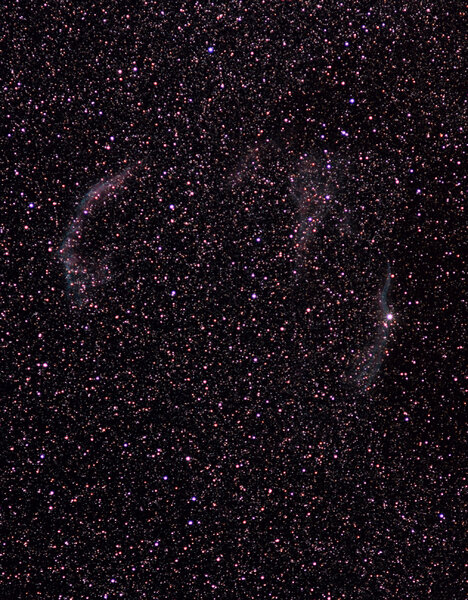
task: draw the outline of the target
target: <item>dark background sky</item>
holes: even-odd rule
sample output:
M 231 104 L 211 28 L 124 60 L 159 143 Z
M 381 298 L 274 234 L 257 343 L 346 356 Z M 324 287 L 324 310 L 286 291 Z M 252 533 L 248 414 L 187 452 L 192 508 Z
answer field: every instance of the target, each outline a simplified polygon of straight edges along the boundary
M 2 140 L 4 145 L 1 212 L 2 278 L 1 363 L 2 437 L 0 590 L 2 597 L 93 598 L 464 598 L 461 569 L 463 453 L 464 228 L 463 203 L 466 181 L 464 79 L 462 22 L 466 15 L 458 3 L 424 2 L 330 3 L 237 1 L 225 3 L 8 3 L 3 8 Z M 102 199 L 85 219 L 79 245 L 72 247 L 78 270 L 67 274 L 60 250 L 87 201 L 101 181 Z M 389 267 L 392 275 L 388 298 L 394 319 L 385 328 L 379 302 Z M 112 179 L 130 167 L 131 173 L 122 185 Z M 362 384 L 361 369 L 372 375 Z

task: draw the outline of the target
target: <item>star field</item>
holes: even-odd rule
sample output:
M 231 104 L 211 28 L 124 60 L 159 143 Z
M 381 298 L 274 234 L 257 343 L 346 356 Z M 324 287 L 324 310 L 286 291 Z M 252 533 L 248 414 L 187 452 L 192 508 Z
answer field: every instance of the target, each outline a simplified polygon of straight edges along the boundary
M 0 340 L 2 396 L 0 594 L 1 598 L 108 599 L 290 599 L 333 600 L 466 598 L 462 562 L 466 476 L 466 400 L 464 396 L 466 121 L 463 93 L 463 8 L 455 3 L 240 2 L 217 3 L 8 3 L 3 9 L 6 69 L 2 78 L 4 156 L 0 240 L 3 262 Z

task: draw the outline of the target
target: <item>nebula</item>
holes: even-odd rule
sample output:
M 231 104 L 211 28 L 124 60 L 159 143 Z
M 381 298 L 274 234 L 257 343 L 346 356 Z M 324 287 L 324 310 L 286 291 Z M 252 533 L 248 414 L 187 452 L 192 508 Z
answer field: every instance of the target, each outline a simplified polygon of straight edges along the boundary
M 368 223 L 376 211 L 370 199 L 374 189 L 362 174 L 355 170 L 351 159 L 320 152 L 298 155 L 282 152 L 281 148 L 267 145 L 251 152 L 223 182 L 218 180 L 203 191 L 207 206 L 212 202 L 204 227 L 197 205 L 168 179 L 167 188 L 155 184 L 152 170 L 140 191 L 133 188 L 128 179 L 137 172 L 135 165 L 91 188 L 80 205 L 60 249 L 70 301 L 74 307 L 94 309 L 108 306 L 113 298 L 121 305 L 144 305 L 145 285 L 171 306 L 177 300 L 181 280 L 191 282 L 187 295 L 203 314 L 208 302 L 214 302 L 222 310 L 226 303 L 252 313 L 252 323 L 265 323 L 265 329 L 273 330 L 272 319 L 283 314 L 295 345 L 295 355 L 289 358 L 290 369 L 300 381 L 313 382 L 324 389 L 339 386 L 365 393 L 377 382 L 387 348 L 391 319 L 387 299 L 393 279 L 386 253 Z M 185 204 L 180 216 L 174 208 L 182 197 Z M 174 265 L 186 269 L 184 277 L 175 275 Z M 172 316 L 173 320 L 183 318 L 184 310 Z M 368 196 L 362 195 L 362 185 L 368 185 Z M 138 242 L 145 230 L 145 243 Z M 193 211 L 193 221 L 186 218 Z M 189 225 L 197 221 L 195 230 Z
M 339 381 L 362 392 L 370 389 L 380 371 L 386 348 L 391 318 L 387 302 L 391 281 L 390 266 L 383 250 L 365 231 L 368 215 L 359 195 L 359 187 L 355 185 L 350 161 L 328 155 L 321 156 L 317 154 L 313 157 L 300 160 L 297 172 L 290 177 L 290 194 L 294 202 L 296 213 L 292 265 L 292 277 L 295 299 L 300 313 L 306 314 L 305 328 L 299 333 L 304 354 L 317 357 L 313 366 L 314 377 L 320 372 L 328 374 L 330 380 Z M 382 289 L 378 288 L 384 270 L 387 265 L 387 274 Z
M 93 301 L 96 291 L 103 288 L 113 280 L 113 246 L 108 232 L 111 226 L 110 219 L 106 212 L 113 209 L 118 201 L 118 197 L 124 187 L 127 180 L 143 162 L 139 162 L 128 167 L 116 175 L 98 183 L 90 189 L 84 197 L 68 230 L 59 251 L 59 256 L 64 268 L 68 294 L 71 302 L 75 307 L 93 306 Z
M 391 284 L 391 275 L 390 268 L 388 265 L 386 279 L 381 294 L 380 304 L 381 308 L 380 322 L 376 328 L 375 338 L 372 344 L 365 353 L 361 363 L 358 367 L 356 372 L 355 381 L 358 386 L 363 389 L 368 389 L 379 373 L 383 360 L 389 334 L 390 322 L 392 316 L 389 312 L 389 308 L 387 302 L 387 297 Z

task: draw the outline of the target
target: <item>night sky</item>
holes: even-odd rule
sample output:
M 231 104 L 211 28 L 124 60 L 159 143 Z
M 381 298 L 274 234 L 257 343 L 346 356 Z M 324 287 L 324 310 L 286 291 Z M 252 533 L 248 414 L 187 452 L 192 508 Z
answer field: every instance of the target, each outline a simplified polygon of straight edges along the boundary
M 1 409 L 0 528 L 0 598 L 5 599 L 266 599 L 281 600 L 466 599 L 461 552 L 466 531 L 466 397 L 464 391 L 465 280 L 466 104 L 465 12 L 461 3 L 431 1 L 325 2 L 135 2 L 18 2 L 3 4 L 2 134 L 0 384 Z

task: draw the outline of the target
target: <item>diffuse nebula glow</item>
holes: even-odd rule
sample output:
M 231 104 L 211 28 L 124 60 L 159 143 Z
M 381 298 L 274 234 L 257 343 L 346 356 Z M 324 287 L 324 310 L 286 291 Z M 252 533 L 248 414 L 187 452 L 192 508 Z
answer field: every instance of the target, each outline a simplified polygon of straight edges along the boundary
M 372 385 L 380 371 L 384 359 L 392 316 L 387 303 L 392 277 L 388 261 L 376 242 L 364 233 L 366 218 L 365 205 L 360 202 L 353 183 L 349 161 L 334 161 L 328 153 L 325 157 L 316 156 L 302 160 L 297 173 L 290 178 L 290 193 L 296 205 L 296 225 L 294 231 L 294 256 L 292 260 L 292 279 L 297 299 L 305 296 L 304 300 L 298 300 L 300 307 L 304 301 L 308 316 L 308 331 L 300 335 L 308 341 L 304 345 L 306 353 L 316 355 L 316 368 L 362 392 L 367 391 Z M 377 294 L 377 282 L 387 264 L 386 278 L 382 288 Z
M 380 301 L 381 313 L 380 323 L 377 328 L 374 341 L 370 347 L 365 353 L 362 361 L 357 370 L 355 381 L 358 386 L 363 389 L 367 389 L 373 382 L 380 370 L 383 361 L 389 333 L 389 325 L 392 318 L 387 301 L 387 297 L 391 284 L 391 277 L 390 265 L 388 265 L 386 279 L 382 289 Z
M 108 202 L 115 201 L 117 193 L 121 190 L 127 179 L 134 171 L 135 167 L 143 163 L 130 166 L 117 175 L 97 184 L 85 195 L 67 232 L 59 251 L 59 256 L 64 268 L 69 297 L 74 306 L 81 307 L 85 305 L 92 305 L 93 299 L 92 292 L 110 282 L 113 278 L 112 269 L 112 251 L 100 240 L 95 240 L 90 232 L 99 224 L 98 213 Z

